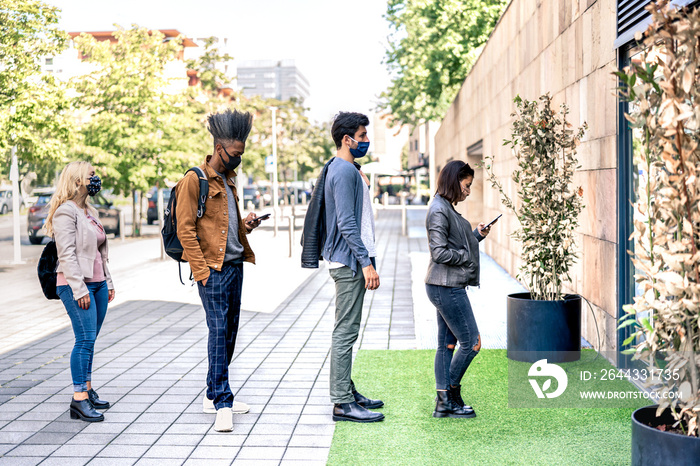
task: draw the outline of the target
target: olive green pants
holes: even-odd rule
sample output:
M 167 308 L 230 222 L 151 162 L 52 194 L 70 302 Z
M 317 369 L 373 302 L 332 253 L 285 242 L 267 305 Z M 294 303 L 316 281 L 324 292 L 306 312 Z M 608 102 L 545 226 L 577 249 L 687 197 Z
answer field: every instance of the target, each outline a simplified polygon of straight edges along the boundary
M 357 341 L 360 327 L 365 289 L 365 278 L 360 268 L 354 277 L 351 269 L 346 266 L 338 269 L 330 269 L 330 275 L 335 282 L 336 292 L 336 302 L 335 323 L 332 338 L 330 377 L 330 397 L 332 403 L 349 403 L 355 401 L 352 392 L 354 388 L 351 378 L 353 345 Z

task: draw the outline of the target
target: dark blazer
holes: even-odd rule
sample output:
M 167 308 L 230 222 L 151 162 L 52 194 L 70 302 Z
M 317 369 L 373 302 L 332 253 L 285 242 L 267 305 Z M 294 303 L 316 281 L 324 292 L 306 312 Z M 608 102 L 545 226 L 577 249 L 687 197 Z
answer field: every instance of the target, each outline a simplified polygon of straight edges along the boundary
M 335 157 L 332 157 L 326 164 L 318 177 L 306 212 L 301 240 L 302 249 L 301 260 L 301 264 L 302 268 L 318 268 L 326 238 L 325 209 L 324 195 L 325 183 L 329 165 L 332 163 Z
M 436 194 L 429 208 L 426 218 L 426 226 L 428 237 L 430 253 L 430 261 L 425 280 L 426 284 L 454 287 L 479 286 L 479 249 L 478 242 L 485 238 L 476 229 L 472 230 L 470 223 L 459 214 L 451 203 L 438 194 Z

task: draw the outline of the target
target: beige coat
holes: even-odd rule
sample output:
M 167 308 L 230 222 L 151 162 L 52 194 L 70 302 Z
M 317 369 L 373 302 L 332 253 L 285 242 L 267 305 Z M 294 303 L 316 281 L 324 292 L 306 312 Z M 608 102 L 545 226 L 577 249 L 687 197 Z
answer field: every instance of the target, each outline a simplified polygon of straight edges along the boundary
M 58 207 L 54 213 L 53 220 L 54 235 L 58 254 L 58 263 L 57 272 L 63 272 L 68 284 L 72 289 L 73 295 L 76 300 L 88 294 L 88 290 L 84 280 L 93 276 L 94 263 L 97 252 L 97 239 L 94 227 L 81 208 L 72 201 L 67 201 Z M 114 288 L 108 268 L 108 251 L 107 240 L 98 249 L 102 257 L 105 279 L 110 290 Z

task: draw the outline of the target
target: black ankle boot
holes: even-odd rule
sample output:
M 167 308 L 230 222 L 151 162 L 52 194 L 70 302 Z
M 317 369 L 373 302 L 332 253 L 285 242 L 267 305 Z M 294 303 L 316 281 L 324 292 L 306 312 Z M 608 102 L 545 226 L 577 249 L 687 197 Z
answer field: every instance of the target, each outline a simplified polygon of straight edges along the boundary
M 352 393 L 356 402 L 361 406 L 367 409 L 377 409 L 383 407 L 384 405 L 383 401 L 370 399 L 361 394 L 355 390 L 353 390 Z
M 381 421 L 385 418 L 383 414 L 370 411 L 360 405 L 356 402 L 349 403 L 335 404 L 333 410 L 332 417 L 334 421 L 348 421 L 364 423 Z
M 463 408 L 456 404 L 451 398 L 450 391 L 444 390 L 437 390 L 437 398 L 435 410 L 432 417 L 441 418 L 449 417 L 454 418 L 474 418 L 476 415 L 473 409 L 465 407 Z
M 89 399 L 81 400 L 80 401 L 72 399 L 70 406 L 70 415 L 71 419 L 81 419 L 87 422 L 99 422 L 104 420 L 104 416 L 100 413 L 96 411 Z
M 470 410 L 473 408 L 470 406 L 466 406 L 461 396 L 461 385 L 455 385 L 457 386 L 450 385 L 449 389 L 452 401 L 456 404 L 462 408 Z
M 98 395 L 94 389 L 90 389 L 88 392 L 88 397 L 95 409 L 107 409 L 110 407 L 110 403 L 106 401 L 100 400 Z

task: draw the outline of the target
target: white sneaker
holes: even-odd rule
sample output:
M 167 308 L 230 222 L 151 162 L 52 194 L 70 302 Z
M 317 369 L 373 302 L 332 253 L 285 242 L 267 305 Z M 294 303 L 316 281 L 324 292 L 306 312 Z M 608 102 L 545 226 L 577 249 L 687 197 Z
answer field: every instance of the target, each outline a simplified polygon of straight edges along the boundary
M 214 426 L 214 430 L 218 432 L 231 432 L 233 428 L 233 413 L 231 408 L 225 407 L 227 408 L 222 408 L 216 411 L 217 417 Z
M 203 399 L 203 412 L 209 414 L 213 414 L 217 413 L 213 400 L 208 399 L 205 392 Z M 250 408 L 247 404 L 242 402 L 234 401 L 233 403 L 232 412 L 235 414 L 244 414 L 249 412 Z

